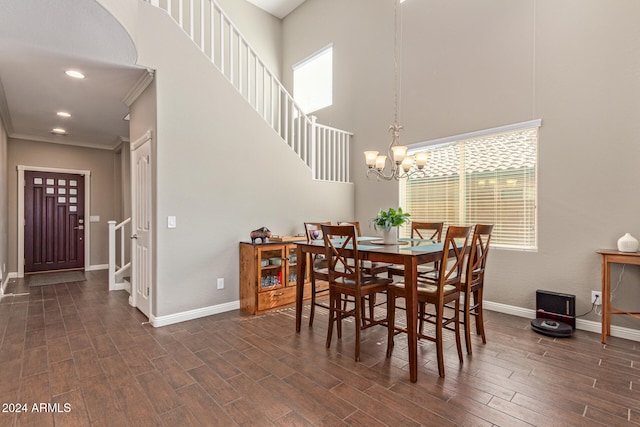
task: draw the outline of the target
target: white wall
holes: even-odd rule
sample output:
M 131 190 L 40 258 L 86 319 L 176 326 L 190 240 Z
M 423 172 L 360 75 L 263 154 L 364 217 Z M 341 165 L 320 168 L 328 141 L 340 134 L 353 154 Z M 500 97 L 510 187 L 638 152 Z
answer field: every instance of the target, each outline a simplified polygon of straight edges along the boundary
M 6 131 L 2 120 L 0 120 L 0 189 L 3 191 L 0 191 L 0 289 L 4 284 L 9 273 L 8 256 L 8 195 L 8 156 L 7 152 L 8 140 Z
M 590 291 L 600 289 L 600 259 L 595 250 L 615 247 L 617 238 L 627 231 L 640 238 L 640 198 L 635 197 L 640 180 L 636 172 L 640 153 L 640 80 L 637 75 L 640 68 L 640 2 L 633 0 L 524 0 L 515 2 L 511 0 L 408 0 L 403 4 L 404 36 L 402 63 L 401 123 L 406 127 L 400 138 L 406 144 L 538 118 L 543 119 L 539 145 L 538 252 L 494 250 L 489 261 L 486 300 L 527 308 L 535 308 L 535 290 L 543 289 L 576 294 L 578 313 L 590 309 Z M 333 122 L 355 133 L 352 174 L 356 184 L 356 215 L 362 222 L 374 215 L 378 208 L 398 205 L 398 184 L 366 181 L 362 151 L 367 148 L 385 151 L 390 140 L 386 130 L 393 117 L 393 0 L 309 0 L 283 20 L 283 80 L 290 81 L 290 66 L 321 45 L 334 42 L 335 105 L 317 113 L 321 122 Z M 640 295 L 638 268 L 627 268 L 614 301 L 623 308 L 637 308 Z M 638 328 L 637 321 L 617 318 L 613 323 Z M 613 269 L 614 283 L 621 270 Z M 593 313 L 586 319 L 599 320 Z
M 267 225 L 276 234 L 302 233 L 304 221 L 333 220 L 354 217 L 354 185 L 317 182 L 312 180 L 310 170 L 240 96 L 230 84 L 184 35 L 180 30 L 162 11 L 140 2 L 132 36 L 137 47 L 139 64 L 156 70 L 155 84 L 157 129 L 154 150 L 156 188 L 154 209 L 156 229 L 154 250 L 156 262 L 154 316 L 159 317 L 225 304 L 239 299 L 239 241 L 248 239 L 251 230 Z M 138 113 L 132 114 L 131 135 L 132 141 L 139 126 Z M 169 230 L 166 226 L 169 214 L 177 216 L 177 228 Z M 216 290 L 216 278 L 225 278 L 225 290 Z M 120 21 L 132 22 L 130 17 Z
M 262 60 L 273 74 L 279 79 L 281 75 L 282 52 L 282 32 L 280 19 L 266 12 L 245 0 L 216 0 L 218 4 L 225 13 L 239 29 L 252 48 L 257 52 Z

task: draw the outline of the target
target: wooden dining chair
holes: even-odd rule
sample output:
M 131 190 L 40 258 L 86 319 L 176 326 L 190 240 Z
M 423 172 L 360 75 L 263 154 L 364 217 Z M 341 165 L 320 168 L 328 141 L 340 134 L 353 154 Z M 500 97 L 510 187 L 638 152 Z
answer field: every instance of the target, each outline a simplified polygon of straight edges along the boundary
M 435 325 L 435 335 L 426 335 L 420 327 L 417 337 L 436 342 L 438 369 L 440 377 L 445 377 L 443 346 L 443 335 L 444 329 L 450 329 L 454 331 L 459 359 L 461 364 L 463 361 L 460 333 L 460 302 L 462 274 L 471 227 L 450 226 L 445 237 L 439 271 L 435 279 L 418 278 L 417 283 L 412 286 L 417 286 L 418 304 L 430 304 L 434 306 L 435 314 L 419 309 L 419 316 L 423 321 Z M 406 328 L 395 326 L 395 319 L 396 299 L 406 295 L 405 283 L 401 282 L 390 285 L 387 294 L 388 316 L 388 336 L 387 357 L 391 356 L 394 343 L 394 335 L 402 332 L 406 333 Z M 450 317 L 444 317 L 445 304 L 454 303 L 454 309 Z
M 377 275 L 387 273 L 388 275 L 388 268 L 394 265 L 389 263 L 374 262 L 367 260 L 363 260 L 361 263 L 361 267 L 364 271 L 365 274 L 372 275 Z M 377 302 L 376 294 L 373 294 L 366 298 L 368 300 L 369 314 L 369 318 L 373 318 L 375 307 L 385 304 L 386 299 L 380 303 Z M 337 225 L 353 225 L 356 229 L 358 238 L 362 236 L 360 221 L 339 221 Z M 362 316 L 363 322 L 366 322 L 366 318 L 363 312 Z M 361 310 L 365 310 L 364 304 Z
M 316 281 L 318 280 L 328 282 L 328 274 L 326 258 L 324 254 L 315 254 L 311 259 L 310 277 L 311 287 L 311 300 L 309 320 L 309 326 L 312 326 L 314 318 L 316 306 L 328 309 L 331 308 L 327 305 L 317 301 L 317 296 L 327 295 L 329 290 L 327 285 L 319 286 Z M 332 222 L 327 221 L 323 222 L 304 222 L 306 239 L 308 243 L 315 241 L 323 241 L 322 234 L 321 225 L 328 225 Z
M 422 239 L 429 240 L 440 243 L 444 224 L 443 222 L 425 222 L 411 221 L 411 239 Z M 404 276 L 404 265 L 392 265 L 387 268 L 388 277 L 392 278 L 394 276 Z M 436 271 L 439 267 L 438 262 L 431 264 L 418 266 L 418 274 L 423 276 L 429 273 Z
M 474 229 L 473 236 L 471 240 L 467 264 L 466 265 L 464 279 L 461 290 L 464 297 L 464 307 L 461 308 L 464 318 L 462 322 L 464 327 L 466 349 L 468 354 L 472 354 L 470 323 L 471 316 L 475 317 L 476 333 L 481 336 L 483 344 L 486 344 L 483 315 L 483 290 L 486 264 L 488 256 L 492 231 L 494 226 L 485 224 L 477 224 Z
M 381 277 L 364 273 L 358 253 L 357 231 L 355 225 L 321 225 L 325 248 L 325 252 L 328 265 L 328 277 L 330 294 L 330 308 L 326 347 L 329 348 L 331 343 L 334 324 L 336 321 L 338 338 L 342 338 L 342 319 L 351 316 L 355 317 L 356 334 L 355 339 L 355 361 L 360 361 L 360 331 L 375 325 L 384 325 L 388 323 L 387 315 L 382 319 L 371 318 L 365 323 L 362 318 L 364 314 L 363 305 L 363 297 L 387 290 L 391 280 L 385 277 Z M 352 297 L 355 308 L 351 310 L 344 307 L 342 299 L 347 297 Z

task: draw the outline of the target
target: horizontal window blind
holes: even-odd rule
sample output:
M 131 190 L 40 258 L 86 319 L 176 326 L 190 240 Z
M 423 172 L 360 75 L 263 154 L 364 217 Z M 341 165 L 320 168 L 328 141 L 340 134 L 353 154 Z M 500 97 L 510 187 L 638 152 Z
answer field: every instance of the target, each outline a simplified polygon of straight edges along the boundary
M 479 136 L 468 139 L 422 147 L 418 150 L 429 154 L 426 178 L 410 178 L 400 182 L 400 202 L 403 209 L 411 213 L 411 219 L 415 221 L 443 221 L 446 225 L 473 225 L 479 223 L 494 224 L 492 242 L 494 246 L 529 250 L 537 248 L 536 215 L 537 183 L 536 178 L 537 160 L 538 126 L 513 131 Z M 408 236 L 411 228 L 406 226 L 402 235 Z

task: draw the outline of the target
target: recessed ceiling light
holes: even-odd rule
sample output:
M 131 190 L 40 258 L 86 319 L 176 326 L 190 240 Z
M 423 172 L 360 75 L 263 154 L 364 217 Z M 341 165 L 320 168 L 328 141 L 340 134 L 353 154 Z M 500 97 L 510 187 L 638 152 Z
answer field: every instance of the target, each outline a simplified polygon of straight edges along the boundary
M 58 135 L 67 135 L 67 133 L 65 129 L 61 128 L 53 128 L 51 131 L 51 133 Z
M 84 79 L 85 77 L 85 75 L 79 71 L 75 70 L 68 70 L 64 73 L 71 77 L 78 79 Z
M 61 111 L 60 111 L 56 113 L 58 114 L 56 115 L 67 118 L 71 117 L 71 114 L 67 112 Z

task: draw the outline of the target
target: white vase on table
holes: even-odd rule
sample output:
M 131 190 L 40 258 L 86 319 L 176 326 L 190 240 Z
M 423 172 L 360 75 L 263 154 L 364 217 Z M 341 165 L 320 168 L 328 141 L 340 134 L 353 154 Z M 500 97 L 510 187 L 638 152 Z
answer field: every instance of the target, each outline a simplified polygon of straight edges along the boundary
M 617 241 L 618 250 L 621 252 L 637 252 L 639 247 L 639 243 L 637 239 L 630 235 L 630 233 L 626 233 L 621 237 Z
M 392 227 L 389 229 L 383 229 L 383 243 L 386 244 L 397 244 L 398 240 L 398 227 Z

